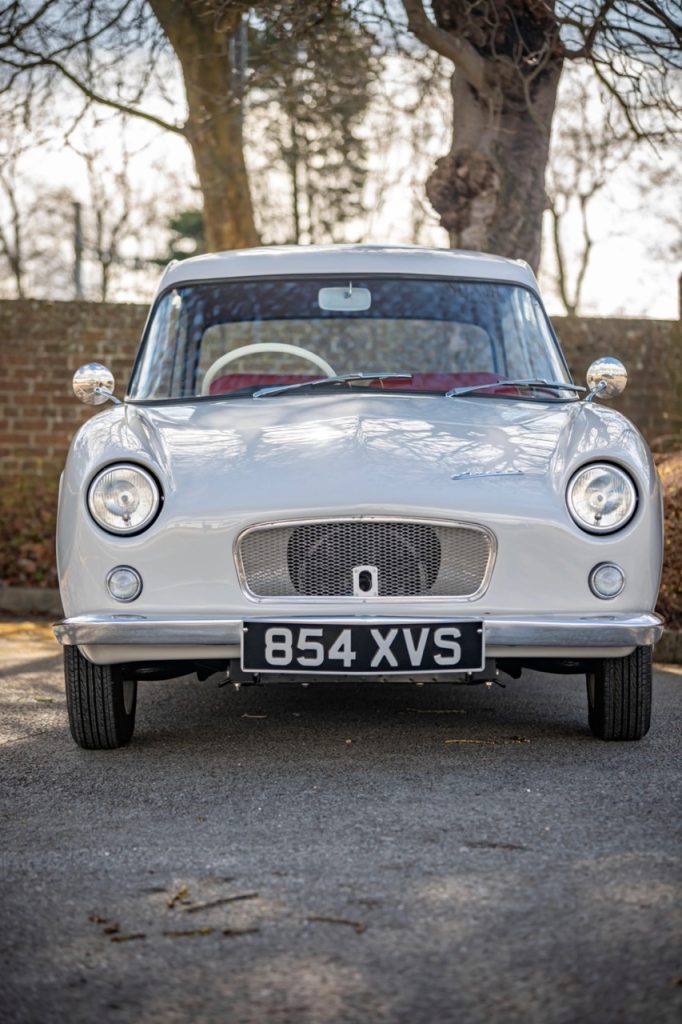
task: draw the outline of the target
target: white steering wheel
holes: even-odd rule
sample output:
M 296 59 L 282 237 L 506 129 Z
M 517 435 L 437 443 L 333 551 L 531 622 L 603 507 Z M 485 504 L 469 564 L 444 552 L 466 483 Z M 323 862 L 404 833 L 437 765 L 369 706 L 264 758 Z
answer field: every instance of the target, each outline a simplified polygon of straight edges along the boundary
M 277 342 L 265 342 L 242 346 L 222 355 L 209 367 L 202 382 L 201 395 L 208 395 L 212 383 L 224 366 L 235 360 L 252 354 L 266 352 L 283 352 L 298 356 L 314 364 L 328 377 L 336 376 L 334 369 L 321 357 L 315 353 L 299 346 Z

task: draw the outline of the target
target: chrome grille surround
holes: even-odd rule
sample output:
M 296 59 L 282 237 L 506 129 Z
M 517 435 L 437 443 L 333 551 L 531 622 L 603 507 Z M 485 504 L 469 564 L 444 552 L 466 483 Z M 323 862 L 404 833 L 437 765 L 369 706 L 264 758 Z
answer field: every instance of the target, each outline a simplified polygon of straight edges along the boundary
M 488 587 L 496 555 L 496 540 L 491 531 L 481 525 L 445 520 L 360 515 L 262 523 L 248 528 L 239 535 L 235 543 L 235 560 L 242 589 L 253 600 L 305 601 L 341 598 L 359 601 L 412 601 L 419 599 L 470 601 L 479 598 Z M 355 595 L 353 587 L 353 568 L 359 566 L 377 566 L 379 583 L 377 596 Z

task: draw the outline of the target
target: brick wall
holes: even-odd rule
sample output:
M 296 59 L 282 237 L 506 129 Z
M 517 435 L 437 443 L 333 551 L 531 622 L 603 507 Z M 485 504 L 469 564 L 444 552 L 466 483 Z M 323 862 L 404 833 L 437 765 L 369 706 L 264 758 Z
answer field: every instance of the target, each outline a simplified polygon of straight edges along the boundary
M 129 304 L 101 304 L 82 302 L 54 302 L 26 300 L 0 301 L 0 464 L 4 480 L 29 477 L 49 480 L 60 472 L 66 449 L 75 430 L 94 411 L 76 400 L 71 388 L 72 373 L 85 362 L 98 361 L 110 367 L 115 375 L 119 394 L 124 390 L 146 315 L 145 307 Z
M 96 360 L 110 367 L 116 378 L 118 395 L 124 392 L 146 316 L 146 307 L 136 305 L 0 300 L 0 596 L 3 585 L 51 588 L 56 585 L 53 542 L 57 483 L 70 437 L 81 423 L 96 410 L 78 403 L 71 391 L 71 375 L 83 363 Z M 660 448 L 682 448 L 682 336 L 679 322 L 612 319 L 556 319 L 555 324 L 576 381 L 583 384 L 586 368 L 597 354 L 622 357 L 630 373 L 630 385 L 615 405 L 638 424 L 650 441 Z
M 87 361 L 100 361 L 111 368 L 116 378 L 118 395 L 124 392 L 147 311 L 142 305 L 0 300 L 0 464 L 4 481 L 30 478 L 35 486 L 39 480 L 49 482 L 58 476 L 69 440 L 78 425 L 94 411 L 78 402 L 71 392 L 71 376 L 76 368 Z M 576 381 L 583 384 L 587 366 L 596 355 L 615 355 L 624 360 L 631 377 L 625 394 L 613 404 L 636 422 L 651 442 L 682 433 L 682 333 L 678 322 L 597 318 L 572 320 L 557 318 L 554 322 Z
M 664 451 L 682 448 L 682 322 L 618 318 L 554 318 L 554 324 L 575 381 L 584 385 L 586 371 L 591 361 L 599 355 L 616 356 L 624 362 L 629 374 L 628 386 L 622 396 L 610 403 L 636 423 L 654 449 Z

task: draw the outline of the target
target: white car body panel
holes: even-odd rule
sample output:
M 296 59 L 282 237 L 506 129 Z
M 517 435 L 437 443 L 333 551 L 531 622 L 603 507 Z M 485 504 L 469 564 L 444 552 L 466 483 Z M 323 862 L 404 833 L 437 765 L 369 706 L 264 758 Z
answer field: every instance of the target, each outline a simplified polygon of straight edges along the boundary
M 265 247 L 206 255 L 170 264 L 162 276 L 158 287 L 159 294 L 172 286 L 193 282 L 229 278 L 239 278 L 305 274 L 376 274 L 473 279 L 517 283 L 538 290 L 536 279 L 527 263 L 487 254 L 453 250 L 427 249 L 411 246 L 347 245 L 287 246 Z
M 491 624 L 486 653 L 493 657 L 582 657 L 596 652 L 586 635 L 529 644 L 504 642 L 504 621 L 640 622 L 642 638 L 661 632 L 653 615 L 662 561 L 661 490 L 648 447 L 633 424 L 611 408 L 591 403 L 526 401 L 471 395 L 463 397 L 325 391 L 261 399 L 239 398 L 126 404 L 107 408 L 85 424 L 73 440 L 62 480 L 57 539 L 59 577 L 66 621 L 57 632 L 63 642 L 78 642 L 86 657 L 99 664 L 143 660 L 238 657 L 240 636 L 232 627 L 247 618 L 405 619 L 480 619 Z M 235 544 L 242 531 L 267 522 L 379 516 L 480 524 L 493 533 L 497 551 L 488 586 L 477 599 L 356 597 L 255 599 L 244 592 L 235 564 Z M 161 279 L 160 292 L 175 284 L 235 277 L 352 272 L 461 277 L 520 283 L 536 291 L 536 281 L 526 264 L 483 255 L 413 248 L 342 247 L 259 249 L 199 258 L 171 266 Z M 136 462 L 156 475 L 164 495 L 163 509 L 151 527 L 137 536 L 115 536 L 99 528 L 88 513 L 85 494 L 97 471 L 118 462 Z M 602 459 L 624 467 L 634 480 L 639 494 L 638 510 L 624 529 L 596 536 L 580 529 L 569 515 L 565 495 L 568 482 L 578 467 Z M 142 644 L 123 634 L 112 644 L 92 626 L 92 620 L 180 622 L 183 618 L 218 624 L 198 641 L 184 640 L 180 629 L 171 642 L 154 642 L 151 632 Z M 106 573 L 119 564 L 135 566 L 145 585 L 132 605 L 120 605 L 105 589 Z M 618 563 L 627 582 L 620 596 L 608 601 L 597 598 L 587 585 L 590 570 L 601 561 Z M 598 656 L 622 656 L 643 640 L 615 642 L 604 633 Z

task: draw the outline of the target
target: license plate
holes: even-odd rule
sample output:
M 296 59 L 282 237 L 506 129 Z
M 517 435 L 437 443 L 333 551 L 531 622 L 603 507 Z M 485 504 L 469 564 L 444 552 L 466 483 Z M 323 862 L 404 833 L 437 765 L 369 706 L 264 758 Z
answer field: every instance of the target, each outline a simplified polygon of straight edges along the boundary
M 480 621 L 451 622 L 347 623 L 277 621 L 269 622 L 255 620 L 244 623 L 242 642 L 242 669 L 248 672 L 373 675 L 479 671 L 484 667 L 483 627 Z

